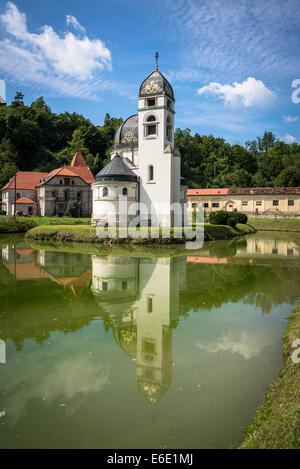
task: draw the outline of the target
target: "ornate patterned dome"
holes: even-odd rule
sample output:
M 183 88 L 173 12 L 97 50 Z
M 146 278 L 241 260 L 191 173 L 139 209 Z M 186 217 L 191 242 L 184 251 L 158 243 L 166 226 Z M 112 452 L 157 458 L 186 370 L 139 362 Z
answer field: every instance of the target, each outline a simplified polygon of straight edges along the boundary
M 118 149 L 119 148 L 127 148 L 138 147 L 138 115 L 133 115 L 128 118 L 122 123 L 118 129 L 115 134 L 114 141 L 114 148 Z
M 171 85 L 161 73 L 159 70 L 156 70 L 150 74 L 142 83 L 140 87 L 139 93 L 139 97 L 146 97 L 164 94 L 168 96 L 174 100 L 174 94 Z

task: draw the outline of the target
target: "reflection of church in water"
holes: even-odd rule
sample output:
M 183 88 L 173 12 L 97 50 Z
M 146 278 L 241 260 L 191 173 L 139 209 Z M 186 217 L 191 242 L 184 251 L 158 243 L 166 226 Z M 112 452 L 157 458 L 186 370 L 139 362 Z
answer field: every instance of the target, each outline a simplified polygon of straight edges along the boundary
M 154 405 L 163 396 L 170 386 L 172 375 L 172 329 L 176 327 L 179 319 L 179 298 L 180 290 L 185 288 L 186 268 L 186 257 L 162 258 L 102 257 L 92 255 L 92 291 L 101 305 L 108 315 L 112 327 L 115 340 L 127 355 L 136 360 L 136 374 L 139 391 Z

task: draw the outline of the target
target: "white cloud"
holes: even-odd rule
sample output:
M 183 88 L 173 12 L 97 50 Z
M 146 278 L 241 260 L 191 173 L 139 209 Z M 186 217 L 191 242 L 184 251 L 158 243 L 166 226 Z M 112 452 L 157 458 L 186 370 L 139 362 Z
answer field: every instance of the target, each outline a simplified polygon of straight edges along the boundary
M 273 103 L 276 97 L 275 93 L 268 89 L 263 82 L 252 77 L 249 77 L 241 83 L 234 82 L 233 85 L 228 84 L 222 85 L 216 82 L 212 82 L 198 89 L 198 95 L 211 94 L 215 96 L 219 96 L 226 104 L 232 107 L 265 107 Z
M 0 24 L 4 36 L 0 50 L 0 67 L 3 73 L 7 75 L 12 81 L 28 81 L 40 87 L 48 87 L 55 93 L 62 95 L 82 97 L 88 98 L 99 94 L 101 90 L 121 89 L 122 95 L 122 86 L 119 87 L 107 80 L 102 80 L 99 73 L 112 68 L 111 52 L 100 39 L 89 39 L 86 34 L 81 38 L 70 32 L 66 32 L 62 35 L 57 34 L 51 26 L 46 25 L 42 27 L 40 33 L 30 33 L 27 28 L 26 15 L 20 12 L 14 4 L 10 2 L 6 6 L 6 10 L 0 17 Z M 79 29 L 84 30 L 75 17 L 67 15 L 67 24 Z M 128 93 L 124 88 L 124 94 Z
M 270 344 L 270 339 L 267 335 L 263 333 L 257 334 L 253 334 L 246 332 L 242 331 L 238 336 L 234 336 L 231 334 L 225 334 L 215 341 L 210 343 L 204 344 L 200 343 L 196 343 L 197 348 L 208 353 L 214 353 L 224 352 L 237 353 L 242 357 L 247 360 L 252 358 L 260 354 L 264 348 Z
M 284 141 L 284 142 L 289 144 L 293 143 L 297 143 L 297 139 L 293 136 L 287 133 L 284 137 L 278 137 L 279 140 Z
M 86 32 L 85 28 L 81 25 L 75 17 L 71 15 L 66 15 L 66 22 L 67 26 L 70 26 L 74 28 L 74 29 L 84 33 Z
M 290 123 L 294 122 L 298 120 L 298 116 L 282 116 L 282 119 L 285 121 L 283 122 Z

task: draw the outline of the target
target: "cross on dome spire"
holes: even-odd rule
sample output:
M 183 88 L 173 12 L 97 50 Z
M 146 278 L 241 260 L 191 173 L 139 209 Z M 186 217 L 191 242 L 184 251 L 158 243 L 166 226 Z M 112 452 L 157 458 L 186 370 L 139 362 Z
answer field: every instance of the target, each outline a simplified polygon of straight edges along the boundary
M 157 71 L 158 69 L 158 62 L 159 54 L 157 51 L 155 54 L 156 68 Z

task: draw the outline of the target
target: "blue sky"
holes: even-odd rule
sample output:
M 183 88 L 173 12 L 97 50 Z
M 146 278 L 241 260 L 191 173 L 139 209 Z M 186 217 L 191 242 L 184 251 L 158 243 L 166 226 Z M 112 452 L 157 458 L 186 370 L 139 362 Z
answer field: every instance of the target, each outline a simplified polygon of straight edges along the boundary
M 5 80 L 7 102 L 11 101 L 17 91 L 23 91 L 26 104 L 42 95 L 54 112 L 80 112 L 98 126 L 102 124 L 105 113 L 124 118 L 137 112 L 137 92 L 142 81 L 154 68 L 154 55 L 156 50 L 160 53 L 159 67 L 173 85 L 176 101 L 176 127 L 189 128 L 194 132 L 223 137 L 232 143 L 244 143 L 268 130 L 289 143 L 300 140 L 300 103 L 292 102 L 292 82 L 300 77 L 300 27 L 299 0 L 150 0 L 17 0 L 10 2 L 0 0 L 0 79 Z

